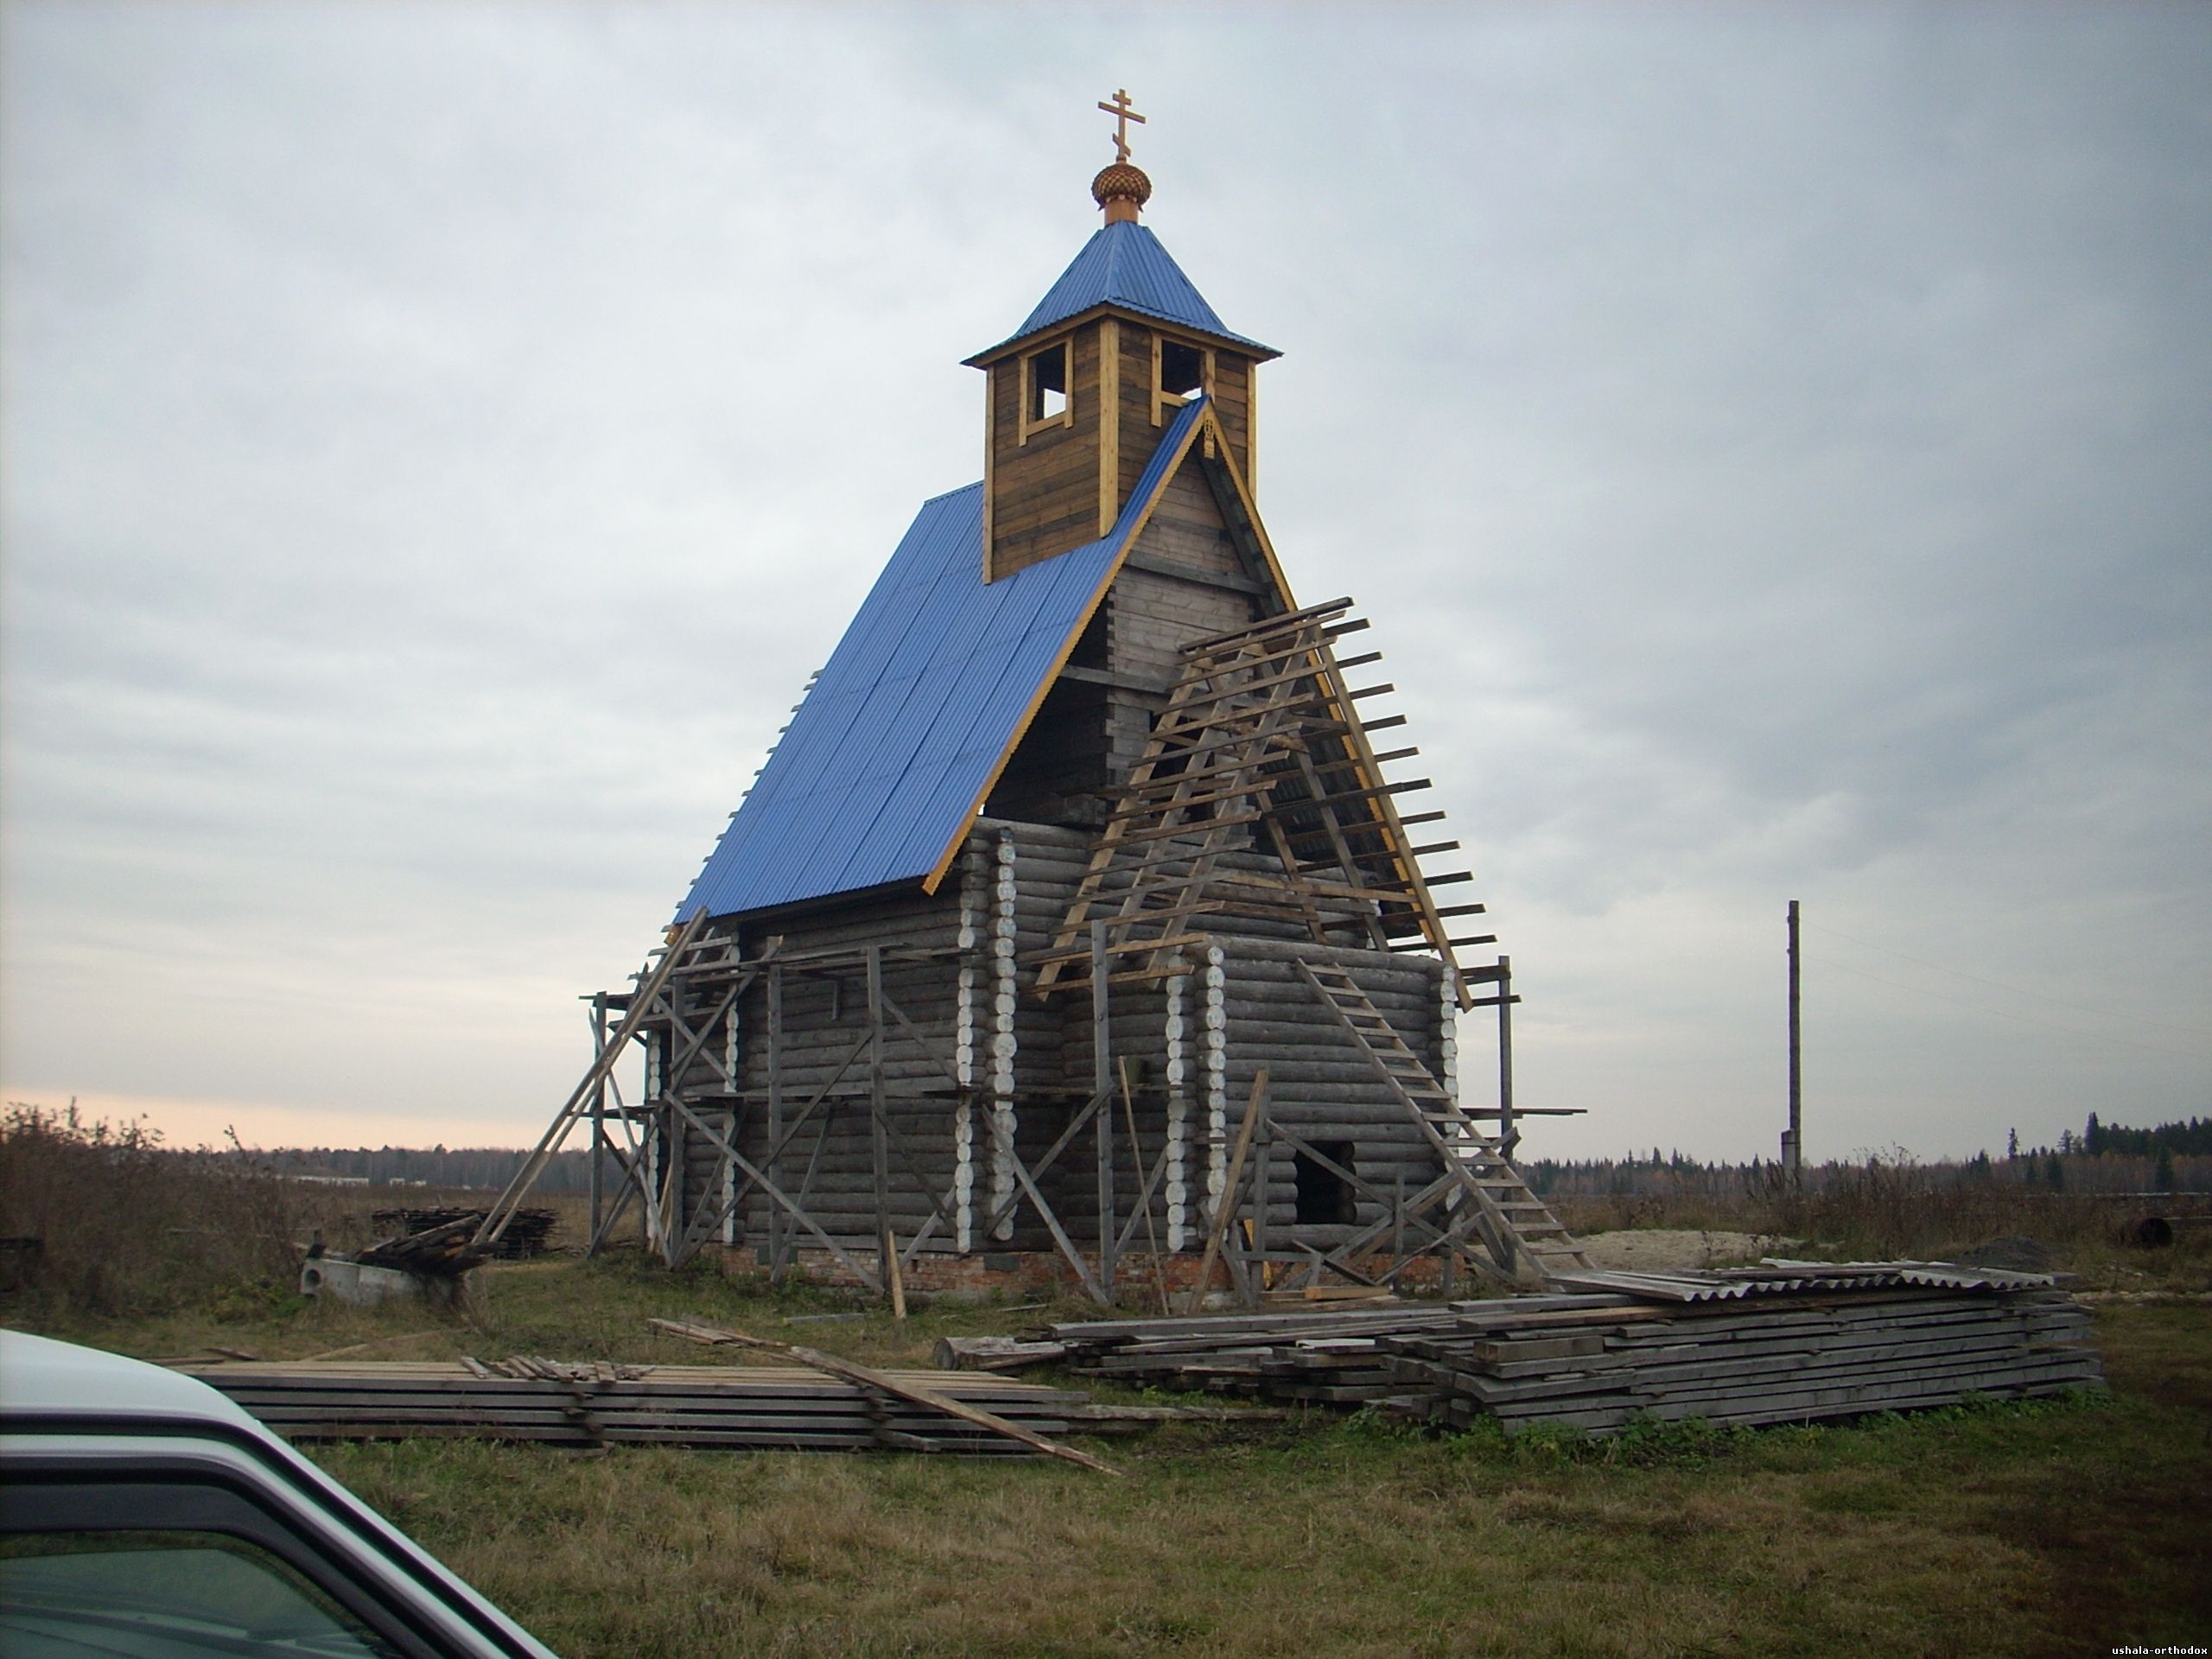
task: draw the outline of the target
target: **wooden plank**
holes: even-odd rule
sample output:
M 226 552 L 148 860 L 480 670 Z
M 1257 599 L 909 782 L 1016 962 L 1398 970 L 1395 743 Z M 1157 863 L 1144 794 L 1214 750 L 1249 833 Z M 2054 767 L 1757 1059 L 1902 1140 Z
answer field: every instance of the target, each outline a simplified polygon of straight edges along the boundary
M 715 1326 L 655 1318 L 649 1322 L 656 1327 L 696 1341 L 780 1353 L 830 1375 L 925 1406 L 1052 1456 L 1103 1473 L 1118 1476 L 1120 1471 L 1102 1460 L 1069 1446 L 1063 1446 L 1003 1417 L 968 1404 L 937 1389 L 918 1384 L 898 1376 L 799 1345 L 781 1344 Z

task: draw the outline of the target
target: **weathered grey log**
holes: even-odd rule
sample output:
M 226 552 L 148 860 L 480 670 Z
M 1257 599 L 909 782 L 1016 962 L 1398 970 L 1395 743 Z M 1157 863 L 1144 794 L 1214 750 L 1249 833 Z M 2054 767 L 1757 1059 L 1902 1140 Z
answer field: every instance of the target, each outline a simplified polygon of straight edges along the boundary
M 940 1338 L 933 1351 L 932 1362 L 938 1369 L 991 1371 L 1012 1370 L 1035 1364 L 1057 1362 L 1066 1355 L 1066 1344 L 1052 1341 L 1029 1341 L 1002 1336 Z

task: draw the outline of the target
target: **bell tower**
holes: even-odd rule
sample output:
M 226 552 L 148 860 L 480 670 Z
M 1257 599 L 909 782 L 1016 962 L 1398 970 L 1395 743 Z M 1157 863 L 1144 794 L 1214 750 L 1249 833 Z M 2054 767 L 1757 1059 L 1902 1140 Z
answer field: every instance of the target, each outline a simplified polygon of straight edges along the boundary
M 1128 124 L 1143 122 L 1123 90 L 1097 107 L 1116 118 L 1116 159 L 1096 175 L 1090 188 L 1105 221 L 1014 335 L 965 361 L 987 375 L 983 579 L 993 581 L 1109 535 L 1177 410 L 1196 395 L 1209 397 L 1226 439 L 1227 461 L 1249 492 L 1255 478 L 1255 367 L 1281 353 L 1229 330 L 1140 217 L 1153 192 L 1150 180 L 1128 160 Z

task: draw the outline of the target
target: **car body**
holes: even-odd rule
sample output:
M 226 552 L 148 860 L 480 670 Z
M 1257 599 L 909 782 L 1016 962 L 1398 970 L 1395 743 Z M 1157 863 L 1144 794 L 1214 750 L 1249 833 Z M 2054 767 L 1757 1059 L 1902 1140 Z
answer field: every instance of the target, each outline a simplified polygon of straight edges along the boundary
M 15 1332 L 0 1332 L 0 1650 L 14 1659 L 75 1659 L 92 1654 L 135 1659 L 201 1659 L 201 1656 L 275 1655 L 340 1659 L 556 1659 L 546 1648 L 388 1522 L 227 1399 L 196 1379 L 115 1355 Z

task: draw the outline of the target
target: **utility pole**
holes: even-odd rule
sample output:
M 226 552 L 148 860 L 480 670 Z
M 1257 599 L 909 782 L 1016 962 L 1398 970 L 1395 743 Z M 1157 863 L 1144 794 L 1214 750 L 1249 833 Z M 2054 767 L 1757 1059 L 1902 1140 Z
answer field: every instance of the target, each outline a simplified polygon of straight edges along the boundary
M 1800 901 L 1789 900 L 1787 913 L 1788 1004 L 1788 1128 L 1782 1141 L 1782 1161 L 1790 1180 L 1802 1179 L 1802 1070 L 1800 988 Z

